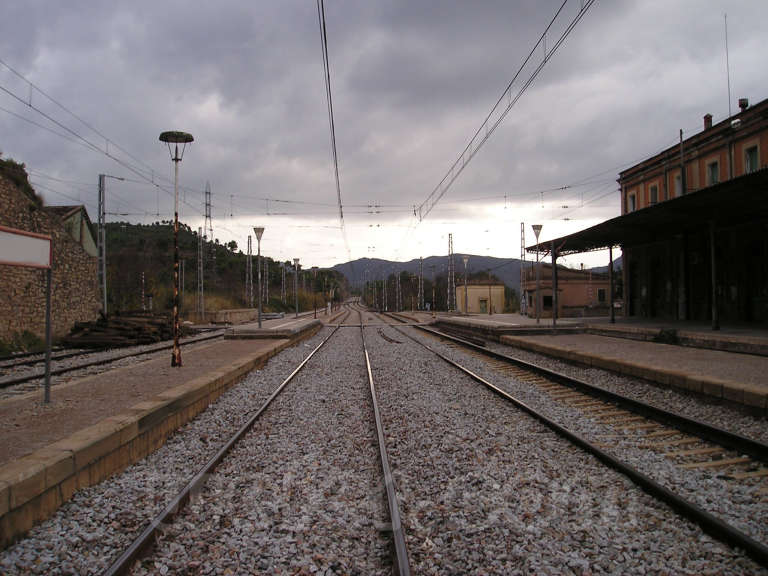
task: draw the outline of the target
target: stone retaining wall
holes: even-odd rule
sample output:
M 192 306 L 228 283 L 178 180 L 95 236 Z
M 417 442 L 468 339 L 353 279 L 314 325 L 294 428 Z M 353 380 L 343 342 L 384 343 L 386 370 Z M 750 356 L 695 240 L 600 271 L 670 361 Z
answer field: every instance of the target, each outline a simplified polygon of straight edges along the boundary
M 52 326 L 54 337 L 62 336 L 68 333 L 76 321 L 89 321 L 96 318 L 101 307 L 97 276 L 97 259 L 89 255 L 69 234 L 56 216 L 45 212 L 42 207 L 0 175 L 0 225 L 52 236 L 53 242 Z M 0 265 L 0 340 L 9 340 L 13 334 L 28 330 L 41 338 L 45 338 L 45 308 L 46 272 L 42 270 L 12 266 Z

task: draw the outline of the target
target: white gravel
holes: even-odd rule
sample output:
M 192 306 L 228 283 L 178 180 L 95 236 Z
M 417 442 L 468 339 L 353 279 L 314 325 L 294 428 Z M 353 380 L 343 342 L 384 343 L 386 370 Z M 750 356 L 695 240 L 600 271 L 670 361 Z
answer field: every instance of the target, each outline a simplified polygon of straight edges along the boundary
M 603 388 L 653 405 L 666 410 L 674 411 L 681 414 L 763 442 L 768 443 L 768 416 L 749 414 L 744 410 L 734 406 L 720 403 L 704 396 L 690 394 L 661 386 L 644 380 L 620 375 L 605 370 L 574 365 L 548 356 L 492 342 L 487 342 L 488 348 L 541 366 L 593 384 Z
M 208 480 L 202 494 L 169 526 L 155 552 L 135 569 L 133 574 L 150 574 L 167 568 L 172 573 L 204 564 L 218 573 L 321 574 L 391 574 L 390 543 L 382 482 L 375 427 L 359 330 L 348 328 L 339 330 L 270 406 L 246 436 Z
M 554 400 L 540 388 L 512 379 L 490 366 L 486 359 L 446 344 L 417 330 L 407 329 L 409 333 L 462 364 L 572 431 L 595 443 L 604 444 L 609 451 L 670 489 L 762 542 L 768 543 L 768 505 L 763 480 L 759 479 L 737 481 L 726 478 L 720 469 L 683 470 L 677 466 L 674 460 L 664 457 L 662 453 L 641 448 L 643 432 L 638 430 L 633 434 L 622 434 L 608 423 L 602 423 L 578 409 Z
M 96 486 L 82 490 L 60 508 L 53 517 L 33 529 L 25 539 L 0 552 L 0 574 L 99 574 L 167 503 L 184 484 L 247 418 L 249 413 L 259 407 L 268 396 L 309 352 L 330 332 L 324 329 L 312 338 L 286 350 L 271 359 L 263 369 L 251 372 L 242 382 L 225 393 L 205 411 L 174 434 L 162 448 L 118 475 Z

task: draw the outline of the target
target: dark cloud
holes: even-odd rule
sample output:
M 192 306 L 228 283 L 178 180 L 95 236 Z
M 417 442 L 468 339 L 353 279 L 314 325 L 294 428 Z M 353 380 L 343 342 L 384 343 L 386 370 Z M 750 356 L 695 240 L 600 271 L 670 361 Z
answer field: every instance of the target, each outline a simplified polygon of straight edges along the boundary
M 377 257 L 412 257 L 423 251 L 445 251 L 444 240 L 449 227 L 470 252 L 477 237 L 478 218 L 488 219 L 483 229 L 498 228 L 510 241 L 498 243 L 498 255 L 519 255 L 519 220 L 542 219 L 549 233 L 616 214 L 617 202 L 605 193 L 619 168 L 673 144 L 679 129 L 696 132 L 706 111 L 721 119 L 727 112 L 722 14 L 728 11 L 733 97 L 745 95 L 757 102 L 768 95 L 764 64 L 768 15 L 759 0 L 701 2 L 597 2 L 437 207 L 403 245 L 409 210 L 427 197 L 474 133 L 560 4 L 556 1 L 353 2 L 328 0 L 326 10 L 341 182 L 354 257 L 366 256 L 374 244 Z M 212 181 L 216 235 L 242 243 L 255 219 L 267 224 L 264 249 L 306 254 L 320 264 L 346 259 L 340 234 L 331 228 L 289 228 L 337 225 L 316 7 L 315 2 L 231 2 L 214 3 L 162 2 L 17 2 L 5 7 L 0 57 L 111 139 L 109 152 L 142 169 L 152 166 L 156 179 L 168 183 L 172 173 L 167 151 L 156 139 L 161 130 L 183 129 L 197 139 L 182 163 L 181 178 L 187 188 L 183 216 L 194 226 L 200 224 L 204 181 Z M 98 172 L 136 176 L 110 159 L 0 112 L 0 149 L 41 173 L 77 182 L 93 182 L 92 189 L 48 181 L 49 188 L 93 202 Z M 110 182 L 115 204 L 156 212 L 159 194 L 153 187 Z M 102 138 L 34 92 L 32 102 L 101 147 L 108 146 Z M 326 204 L 282 206 L 293 218 L 266 215 L 265 197 Z M 0 93 L 0 106 L 36 121 L 45 121 L 29 108 Z M 1 67 L 0 84 L 27 99 L 29 88 Z M 595 174 L 589 185 L 540 195 L 535 192 L 575 183 Z M 171 197 L 160 191 L 160 212 L 170 213 Z M 558 23 L 546 39 L 550 49 L 564 24 Z M 71 200 L 43 190 L 50 202 L 67 203 Z M 581 3 L 571 0 L 563 14 L 571 17 Z M 124 156 L 114 145 L 121 145 L 142 163 Z M 369 204 L 388 205 L 372 215 Z

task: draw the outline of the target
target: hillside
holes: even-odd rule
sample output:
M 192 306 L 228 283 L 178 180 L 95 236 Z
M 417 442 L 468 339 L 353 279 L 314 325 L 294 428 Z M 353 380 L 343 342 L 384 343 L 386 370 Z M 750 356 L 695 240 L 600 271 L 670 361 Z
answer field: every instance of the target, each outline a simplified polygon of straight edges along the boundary
M 351 262 L 336 265 L 332 269 L 345 275 L 351 285 L 357 287 L 361 286 L 365 278 L 382 278 L 383 274 L 390 274 L 398 272 L 406 272 L 410 274 L 418 274 L 420 260 L 416 259 L 405 262 L 395 262 L 386 260 L 363 258 Z M 469 255 L 468 270 L 470 278 L 486 274 L 490 270 L 493 276 L 503 282 L 506 286 L 519 292 L 520 280 L 520 259 L 505 259 L 485 256 Z M 423 270 L 425 279 L 431 278 L 432 272 L 431 266 L 435 266 L 435 277 L 447 276 L 448 256 L 430 256 L 423 259 Z M 462 283 L 464 274 L 463 258 L 464 254 L 455 254 L 456 276 L 456 283 Z
M 144 278 L 145 303 L 152 294 L 154 310 L 166 310 L 172 308 L 173 278 L 173 222 L 163 221 L 146 225 L 121 222 L 106 224 L 106 232 L 108 287 L 108 307 L 111 312 L 141 309 L 142 273 Z M 205 310 L 245 307 L 245 280 L 247 256 L 233 242 L 223 245 L 216 241 L 203 243 Z M 183 302 L 181 310 L 196 310 L 198 234 L 180 222 L 179 245 Z M 300 307 L 306 309 L 312 305 L 312 291 L 321 292 L 324 279 L 326 287 L 339 284 L 337 299 L 346 294 L 346 282 L 342 274 L 320 270 L 315 277 L 309 270 L 300 270 L 299 287 Z M 286 289 L 289 296 L 284 305 L 281 300 L 282 275 L 279 262 L 263 256 L 262 261 L 269 275 L 262 280 L 269 283 L 269 301 L 264 308 L 268 310 L 287 310 L 293 307 L 293 275 L 286 273 Z M 253 256 L 253 291 L 257 290 L 257 263 Z

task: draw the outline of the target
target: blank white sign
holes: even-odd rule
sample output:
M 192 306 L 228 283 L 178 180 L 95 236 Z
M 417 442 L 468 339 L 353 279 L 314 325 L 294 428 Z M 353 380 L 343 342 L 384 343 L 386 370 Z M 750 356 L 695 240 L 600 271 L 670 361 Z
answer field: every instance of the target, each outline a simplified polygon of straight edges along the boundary
M 47 237 L 34 236 L 10 228 L 0 227 L 0 264 L 45 268 L 49 268 L 51 264 L 51 239 Z

